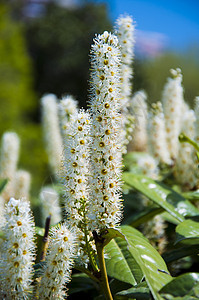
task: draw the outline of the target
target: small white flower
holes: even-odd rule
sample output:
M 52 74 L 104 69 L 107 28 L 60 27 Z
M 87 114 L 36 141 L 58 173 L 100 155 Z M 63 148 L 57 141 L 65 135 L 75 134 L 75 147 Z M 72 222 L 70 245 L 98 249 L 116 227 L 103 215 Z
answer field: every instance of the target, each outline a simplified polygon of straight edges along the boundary
M 168 78 L 168 80 L 164 88 L 162 99 L 163 107 L 165 118 L 165 123 L 167 140 L 169 152 L 172 159 L 174 159 L 177 157 L 179 145 L 178 139 L 181 129 L 182 108 L 183 106 L 184 101 L 183 97 L 182 76 L 180 68 L 175 70 L 171 69 L 170 71 L 172 75 L 172 78 Z
M 76 239 L 74 233 L 67 228 L 65 223 L 54 228 L 50 232 L 50 238 L 48 250 L 46 257 L 46 263 L 43 270 L 43 275 L 39 287 L 39 299 L 47 299 L 51 300 L 58 299 L 65 299 L 66 295 L 66 285 L 70 280 L 72 268 L 74 261 L 76 249 Z
M 168 147 L 166 139 L 165 125 L 164 112 L 163 114 L 162 104 L 159 102 L 152 104 L 152 109 L 150 115 L 149 113 L 148 132 L 148 144 L 151 155 L 158 159 L 161 163 L 171 164 L 172 162 L 169 155 Z
M 30 204 L 23 199 L 18 200 L 11 198 L 6 206 L 5 213 L 5 225 L 3 229 L 5 234 L 6 241 L 3 246 L 1 266 L 1 273 L 3 285 L 3 291 L 6 295 L 6 299 L 26 299 L 31 291 L 31 287 L 33 271 L 33 263 L 35 259 L 34 229 L 34 224 L 32 216 L 30 209 Z
M 147 102 L 147 96 L 145 92 L 141 90 L 141 91 L 136 92 L 133 96 L 130 101 L 130 110 L 135 119 L 135 127 L 133 131 L 133 137 L 132 146 L 133 150 L 139 151 L 143 151 L 146 150 L 147 140 L 147 119 L 148 115 Z
M 50 166 L 54 175 L 57 176 L 58 173 L 61 165 L 62 143 L 59 127 L 58 113 L 57 100 L 56 96 L 52 94 L 48 94 L 48 95 L 43 96 L 41 100 L 42 108 L 42 122 L 45 142 L 46 144 L 46 149 L 48 156 Z
M 54 225 L 61 221 L 61 209 L 59 203 L 59 196 L 56 190 L 50 187 L 45 187 L 43 188 L 42 188 L 39 196 L 41 205 L 42 219 L 42 225 L 45 226 L 45 222 L 47 217 L 50 215 L 51 215 L 51 224 Z
M 114 227 L 119 224 L 122 214 L 121 210 L 122 206 L 120 197 L 121 183 L 121 163 L 122 159 L 121 144 L 121 140 L 120 136 L 122 123 L 120 111 L 121 111 L 120 90 L 120 75 L 119 71 L 120 61 L 120 55 L 117 37 L 105 31 L 102 35 L 98 35 L 94 41 L 94 43 L 91 47 L 91 66 L 92 70 L 91 77 L 91 88 L 92 94 L 90 103 L 91 105 L 91 112 L 93 119 L 91 129 L 92 142 L 91 145 L 91 170 L 90 189 L 91 189 L 88 213 L 88 217 L 93 220 L 89 225 L 91 230 L 101 229 L 108 227 Z
M 29 199 L 30 186 L 31 182 L 31 177 L 30 173 L 24 170 L 17 170 L 15 177 L 15 196 L 16 198 L 20 198 L 25 197 L 23 198 Z
M 151 178 L 156 179 L 157 179 L 159 171 L 158 165 L 158 161 L 156 159 L 149 155 L 145 155 L 145 156 L 139 158 L 137 164 L 138 162 L 138 165 L 143 174 Z
M 7 132 L 3 134 L 2 139 L 1 149 L 0 164 L 0 178 L 7 179 L 5 178 L 9 179 L 9 181 L 6 186 L 2 194 L 2 195 L 5 199 L 8 202 L 9 198 L 14 196 L 14 181 L 19 155 L 19 150 L 20 142 L 19 138 L 17 134 L 13 132 Z

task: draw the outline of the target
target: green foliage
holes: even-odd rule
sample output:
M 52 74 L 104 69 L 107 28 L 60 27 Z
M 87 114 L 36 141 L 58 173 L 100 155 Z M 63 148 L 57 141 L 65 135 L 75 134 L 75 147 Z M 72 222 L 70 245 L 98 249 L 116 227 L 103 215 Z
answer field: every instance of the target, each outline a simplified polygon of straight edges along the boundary
M 135 175 L 131 173 L 125 172 L 123 175 L 123 180 L 130 186 L 141 192 L 151 200 L 160 206 L 179 221 L 181 222 L 184 220 L 184 216 L 192 216 L 199 215 L 198 209 L 193 206 L 189 201 L 184 198 L 179 194 L 170 188 L 163 184 L 147 177 L 142 175 Z
M 127 242 L 120 240 L 122 239 L 117 238 L 109 243 L 106 247 L 106 251 L 108 256 L 107 269 L 111 274 L 111 276 L 118 278 L 134 285 L 140 283 L 143 277 L 144 276 L 151 291 L 155 299 L 161 299 L 158 293 L 159 290 L 172 279 L 164 261 L 158 253 L 150 244 L 147 240 L 140 232 L 133 228 L 129 226 L 122 226 L 121 229 L 122 233 L 126 236 Z
M 175 278 L 163 287 L 160 292 L 164 299 L 174 299 L 169 297 L 171 295 L 175 297 L 178 297 L 178 299 L 198 299 L 199 293 L 199 273 L 188 273 L 179 276 Z M 193 296 L 194 298 L 190 297 Z M 186 296 L 186 298 L 183 297 Z
M 0 194 L 2 192 L 6 185 L 8 181 L 7 179 L 0 179 Z
M 176 231 L 177 235 L 176 243 L 181 242 L 185 244 L 194 245 L 199 244 L 199 222 L 197 222 L 190 220 L 185 220 L 185 221 L 181 223 L 176 227 Z

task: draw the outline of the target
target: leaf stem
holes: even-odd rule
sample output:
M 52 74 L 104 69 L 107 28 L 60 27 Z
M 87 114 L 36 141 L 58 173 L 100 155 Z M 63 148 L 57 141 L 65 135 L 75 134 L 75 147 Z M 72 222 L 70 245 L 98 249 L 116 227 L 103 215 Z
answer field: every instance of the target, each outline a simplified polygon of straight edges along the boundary
M 104 255 L 104 253 L 105 239 L 98 235 L 96 231 L 93 231 L 93 234 L 95 241 L 97 252 L 99 263 L 100 270 L 99 273 L 99 282 L 105 296 L 106 300 L 113 300 L 113 299 L 109 285 L 108 279 L 105 262 Z

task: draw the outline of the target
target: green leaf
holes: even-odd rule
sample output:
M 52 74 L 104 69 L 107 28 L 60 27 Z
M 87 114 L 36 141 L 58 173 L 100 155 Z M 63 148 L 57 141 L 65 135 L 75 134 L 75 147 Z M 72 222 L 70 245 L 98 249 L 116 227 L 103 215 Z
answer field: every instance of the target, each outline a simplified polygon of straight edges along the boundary
M 108 244 L 113 238 L 119 237 L 123 239 L 125 239 L 125 237 L 118 229 L 112 228 L 108 228 L 101 232 L 100 236 L 105 240 L 104 242 L 104 246 Z
M 194 216 L 199 215 L 199 210 L 194 206 L 187 200 L 181 196 L 181 195 L 165 185 L 165 184 L 159 182 L 151 179 L 145 176 L 139 175 L 135 175 L 124 171 L 123 178 L 125 183 L 142 193 L 146 196 L 151 200 L 163 208 L 179 221 L 181 222 L 184 220 L 184 216 Z
M 179 224 L 176 228 L 177 237 L 176 239 L 176 243 L 180 242 L 191 245 L 199 244 L 199 222 L 197 222 L 190 220 L 185 220 L 185 221 Z
M 163 286 L 172 280 L 166 265 L 164 261 L 158 252 L 153 248 L 149 242 L 140 232 L 133 228 L 129 226 L 123 226 L 121 230 L 126 237 L 130 245 L 129 250 L 140 267 L 144 275 L 151 292 L 153 295 L 154 299 L 161 299 L 158 292 Z
M 147 287 L 145 282 L 142 283 L 136 286 L 126 290 L 119 292 L 115 295 L 115 299 L 118 300 L 135 299 L 143 300 L 147 300 L 151 299 L 150 291 L 148 287 Z
M 142 271 L 132 255 L 128 248 L 128 244 L 126 240 L 119 238 L 114 238 L 105 248 L 105 252 L 107 257 L 106 259 L 106 263 L 107 271 L 108 275 L 121 281 L 131 284 L 131 285 L 135 285 L 141 281 L 143 277 Z
M 124 225 L 126 226 L 121 226 L 121 231 L 126 237 L 128 243 L 124 240 L 117 238 L 111 241 L 106 247 L 106 252 L 109 258 L 107 261 L 107 270 L 109 275 L 134 285 L 140 282 L 143 275 L 144 275 L 148 285 L 155 299 L 161 299 L 158 293 L 158 289 L 159 290 L 172 279 L 169 273 L 165 263 L 157 251 L 153 248 L 149 242 L 139 231 L 134 228 Z
M 8 179 L 0 179 L 0 194 L 2 192 L 6 185 L 8 181 Z
M 198 290 L 197 288 L 194 292 L 194 287 L 197 287 L 199 283 L 199 273 L 188 273 L 179 276 L 175 278 L 167 284 L 160 290 L 160 294 L 167 294 L 171 295 L 175 297 L 182 297 L 188 295 L 193 296 L 197 296 L 198 292 Z
M 185 198 L 193 201 L 194 199 L 195 201 L 199 200 L 199 190 L 194 190 L 196 191 L 186 192 L 182 194 Z

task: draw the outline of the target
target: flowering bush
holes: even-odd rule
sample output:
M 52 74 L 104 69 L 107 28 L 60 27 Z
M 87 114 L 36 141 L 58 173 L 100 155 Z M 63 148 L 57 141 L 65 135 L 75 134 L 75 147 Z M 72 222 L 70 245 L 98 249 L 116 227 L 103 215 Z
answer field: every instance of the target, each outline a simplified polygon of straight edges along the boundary
M 134 36 L 134 25 L 131 16 L 122 16 L 117 21 L 114 34 L 106 32 L 95 37 L 91 49 L 90 101 L 88 110 L 78 109 L 78 102 L 69 95 L 59 101 L 54 94 L 46 95 L 41 99 L 45 142 L 51 168 L 56 183 L 54 187 L 43 187 L 39 196 L 40 213 L 43 220 L 43 228 L 35 227 L 29 201 L 30 176 L 17 170 L 19 139 L 15 133 L 5 133 L 2 140 L 1 155 L 1 224 L 1 238 L 0 289 L 1 299 L 65 299 L 68 293 L 72 300 L 77 291 L 97 299 L 99 295 L 108 299 L 197 299 L 199 289 L 199 274 L 193 268 L 198 265 L 197 248 L 199 233 L 197 200 L 194 205 L 190 201 L 198 199 L 198 131 L 198 96 L 195 110 L 190 109 L 183 98 L 182 75 L 180 69 L 171 70 L 171 75 L 163 90 L 162 102 L 153 103 L 148 112 L 146 92 L 140 91 L 131 96 L 131 85 Z M 127 152 L 127 146 L 130 140 L 133 147 Z M 183 274 L 182 269 L 187 269 L 188 273 Z M 176 237 L 172 234 L 175 226 Z M 121 173 L 124 164 L 125 172 Z

